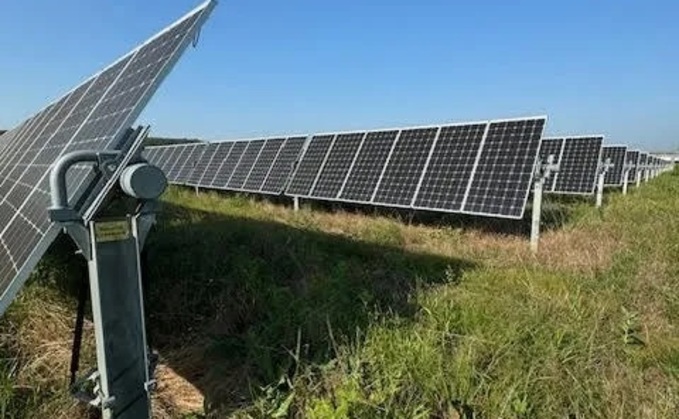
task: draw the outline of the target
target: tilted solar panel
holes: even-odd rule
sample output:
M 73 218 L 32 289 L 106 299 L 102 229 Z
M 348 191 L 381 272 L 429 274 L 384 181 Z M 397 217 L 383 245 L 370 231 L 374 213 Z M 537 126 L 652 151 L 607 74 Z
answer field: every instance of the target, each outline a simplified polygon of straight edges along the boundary
M 213 151 L 212 144 L 206 143 L 201 143 L 194 154 L 193 162 L 193 166 L 185 182 L 186 185 L 196 185 L 203 175 L 205 171 L 207 163 L 211 157 L 208 153 Z
M 310 194 L 312 197 L 325 198 L 336 198 L 338 195 L 348 172 L 355 159 L 365 136 L 365 132 L 354 133 L 338 134 L 332 148 L 329 153 L 325 164 L 313 189 Z
M 544 191 L 560 194 L 573 194 L 586 195 L 593 194 L 595 190 L 595 185 L 601 159 L 603 136 L 581 136 L 577 137 L 564 137 L 563 149 L 559 161 L 559 170 L 555 178 L 553 189 Z
M 285 142 L 285 138 L 273 138 L 267 140 L 252 168 L 251 172 L 242 188 L 245 191 L 257 192 L 261 189 L 263 184 L 272 168 L 275 160 Z
M 313 188 L 320 171 L 323 167 L 328 153 L 335 139 L 336 135 L 317 135 L 312 137 L 307 147 L 291 180 L 286 193 L 292 196 L 307 196 Z
M 546 121 L 545 117 L 491 122 L 482 147 L 475 172 L 472 177 L 463 206 L 463 212 L 471 214 L 512 218 L 522 218 L 531 188 L 541 140 Z
M 462 212 L 462 204 L 486 130 L 487 124 L 483 123 L 442 127 L 433 149 L 432 155 L 414 203 L 416 208 Z
M 410 206 L 417 189 L 422 173 L 427 162 L 435 139 L 440 128 L 416 128 L 402 131 L 396 144 L 392 151 L 391 155 L 379 182 L 373 199 L 373 203 L 388 204 L 392 206 Z
M 271 169 L 266 178 L 259 192 L 278 195 L 282 193 L 287 186 L 296 164 L 308 137 L 291 137 L 286 139 L 284 144 L 281 149 L 272 165 Z
M 391 130 L 387 131 L 376 131 L 367 133 L 360 151 L 348 175 L 344 185 L 340 193 L 340 200 L 352 202 L 364 203 L 370 202 L 380 178 L 384 166 L 395 143 L 400 131 L 396 130 Z
M 48 176 L 52 166 L 59 157 L 76 150 L 126 150 L 131 146 L 124 135 L 195 35 L 215 5 L 214 1 L 209 1 L 193 11 L 102 71 L 96 74 L 29 119 L 7 140 L 3 140 L 3 164 L 0 178 L 0 312 L 4 311 L 47 248 L 60 231 L 60 227 L 48 221 L 47 212 L 50 200 Z M 103 193 L 104 189 L 90 165 L 79 165 L 67 173 L 67 184 L 71 203 L 88 191 L 88 198 Z M 90 212 L 89 208 L 76 208 L 82 213 Z
M 612 146 L 604 146 L 602 154 L 602 162 L 609 160 L 613 166 L 609 167 L 605 175 L 604 185 L 609 186 L 618 186 L 622 185 L 626 153 L 628 151 L 626 146 Z
M 221 142 L 216 145 L 218 146 L 211 145 L 209 154 L 215 153 L 211 157 L 200 180 L 198 181 L 197 185 L 208 187 L 212 186 L 220 168 L 224 161 L 229 155 L 234 144 L 233 142 Z
M 233 145 L 227 157 L 222 161 L 210 186 L 221 189 L 226 189 L 228 184 L 246 149 L 250 141 L 236 141 Z
M 227 185 L 227 189 L 238 190 L 242 188 L 250 173 L 265 143 L 265 140 L 254 140 L 248 142 L 248 144 Z
M 195 167 L 196 161 L 203 148 L 202 144 L 193 144 L 188 146 L 187 145 L 187 150 L 179 168 L 177 172 L 177 176 L 176 183 L 186 184 L 188 182 L 189 176 Z

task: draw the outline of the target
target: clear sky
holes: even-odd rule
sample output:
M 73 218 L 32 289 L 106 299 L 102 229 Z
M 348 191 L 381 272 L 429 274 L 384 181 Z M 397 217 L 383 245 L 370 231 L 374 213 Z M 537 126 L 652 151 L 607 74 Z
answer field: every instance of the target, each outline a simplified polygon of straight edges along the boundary
M 428 124 L 548 114 L 547 134 L 605 133 L 608 143 L 625 143 L 651 150 L 679 148 L 679 1 L 571 0 L 497 0 L 489 1 L 419 0 L 222 0 L 205 26 L 197 50 L 189 50 L 155 96 L 139 122 L 152 124 L 153 134 L 211 139 L 247 138 L 256 136 Z M 11 127 L 200 3 L 194 0 L 3 0 L 0 23 L 0 127 Z

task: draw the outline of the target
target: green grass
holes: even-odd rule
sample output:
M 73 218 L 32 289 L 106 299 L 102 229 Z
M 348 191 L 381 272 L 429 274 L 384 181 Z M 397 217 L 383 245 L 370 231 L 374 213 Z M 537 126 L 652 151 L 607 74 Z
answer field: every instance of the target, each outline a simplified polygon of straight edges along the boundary
M 287 206 L 250 198 L 172 188 L 165 195 L 162 215 L 147 244 L 146 260 L 148 329 L 152 345 L 160 352 L 163 368 L 156 404 L 156 417 L 175 417 L 434 418 L 674 418 L 679 408 L 679 172 L 660 177 L 627 196 L 611 193 L 602 211 L 581 200 L 551 199 L 546 203 L 548 231 L 543 235 L 541 254 L 534 258 L 528 251 L 527 237 L 515 234 L 526 227 L 525 222 L 495 234 L 497 223 L 476 221 L 465 229 L 466 218 L 433 219 L 389 212 L 349 213 L 307 204 L 296 214 Z M 73 311 L 73 285 L 65 279 L 84 275 L 82 263 L 71 256 L 66 240 L 51 252 L 34 279 L 3 319 L 0 331 L 0 417 L 30 418 L 64 410 L 66 417 L 84 417 L 64 393 Z M 198 395 L 205 398 L 204 407 L 188 402 Z M 91 364 L 91 338 L 87 353 Z

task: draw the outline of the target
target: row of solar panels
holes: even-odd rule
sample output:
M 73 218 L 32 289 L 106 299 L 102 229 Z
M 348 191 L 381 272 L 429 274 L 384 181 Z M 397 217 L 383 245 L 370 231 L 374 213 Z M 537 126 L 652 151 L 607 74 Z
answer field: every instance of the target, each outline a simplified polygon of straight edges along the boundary
M 603 146 L 603 136 L 542 139 L 545 117 L 383 130 L 321 134 L 302 136 L 151 147 L 145 151 L 146 159 L 164 170 L 171 183 L 216 189 L 268 194 L 283 194 L 293 197 L 513 218 L 522 218 L 537 162 L 551 154 L 562 169 L 548 180 L 546 192 L 589 194 L 593 193 L 601 159 L 611 158 L 613 164 L 606 176 L 607 186 L 620 186 L 628 150 L 623 146 Z M 653 166 L 636 160 L 633 167 L 651 171 Z M 629 155 L 644 155 L 630 150 Z M 661 161 L 652 162 L 660 168 Z
M 635 182 L 638 176 L 643 179 L 654 176 L 667 166 L 668 162 L 638 150 L 630 150 L 624 145 L 603 145 L 604 136 L 578 136 L 580 137 L 543 138 L 540 153 L 541 161 L 546 161 L 549 155 L 553 156 L 553 162 L 559 166 L 558 172 L 552 173 L 545 182 L 544 191 L 548 193 L 589 195 L 594 193 L 599 172 L 603 167 L 603 163 L 609 162 L 609 167 L 605 170 L 604 186 L 611 187 L 621 187 L 627 174 L 627 182 Z

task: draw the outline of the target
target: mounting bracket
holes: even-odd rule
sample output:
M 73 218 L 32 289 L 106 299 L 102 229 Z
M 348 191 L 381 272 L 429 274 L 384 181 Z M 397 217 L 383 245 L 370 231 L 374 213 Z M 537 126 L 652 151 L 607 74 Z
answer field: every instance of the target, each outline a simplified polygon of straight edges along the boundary
M 535 170 L 535 177 L 533 195 L 532 218 L 531 228 L 530 245 L 531 250 L 533 253 L 537 253 L 539 245 L 539 239 L 541 219 L 541 210 L 544 184 L 551 174 L 559 172 L 559 165 L 554 163 L 556 156 L 552 154 L 553 155 L 549 155 L 546 162 L 539 161 Z
M 140 266 L 140 251 L 154 222 L 158 198 L 167 186 L 167 180 L 161 170 L 147 163 L 129 163 L 131 152 L 125 160 L 122 153 L 100 153 L 89 151 L 79 151 L 63 156 L 52 169 L 50 180 L 52 204 L 48 211 L 51 220 L 60 224 L 75 243 L 88 264 L 92 312 L 96 342 L 97 368 L 78 383 L 72 391 L 78 400 L 101 409 L 103 419 L 146 419 L 151 417 L 150 393 L 155 387 L 152 357 L 147 345 L 143 309 L 143 295 Z M 66 184 L 66 174 L 70 168 L 84 162 L 93 163 L 105 179 L 111 181 L 118 174 L 116 193 L 109 195 L 109 205 L 89 219 L 84 218 L 80 210 L 69 205 Z M 130 131 L 132 150 L 138 150 L 149 130 Z
M 608 157 L 604 162 L 600 164 L 597 173 L 597 180 L 596 203 L 596 207 L 599 208 L 602 206 L 603 200 L 603 196 L 605 181 L 605 177 L 608 171 L 615 166 Z

